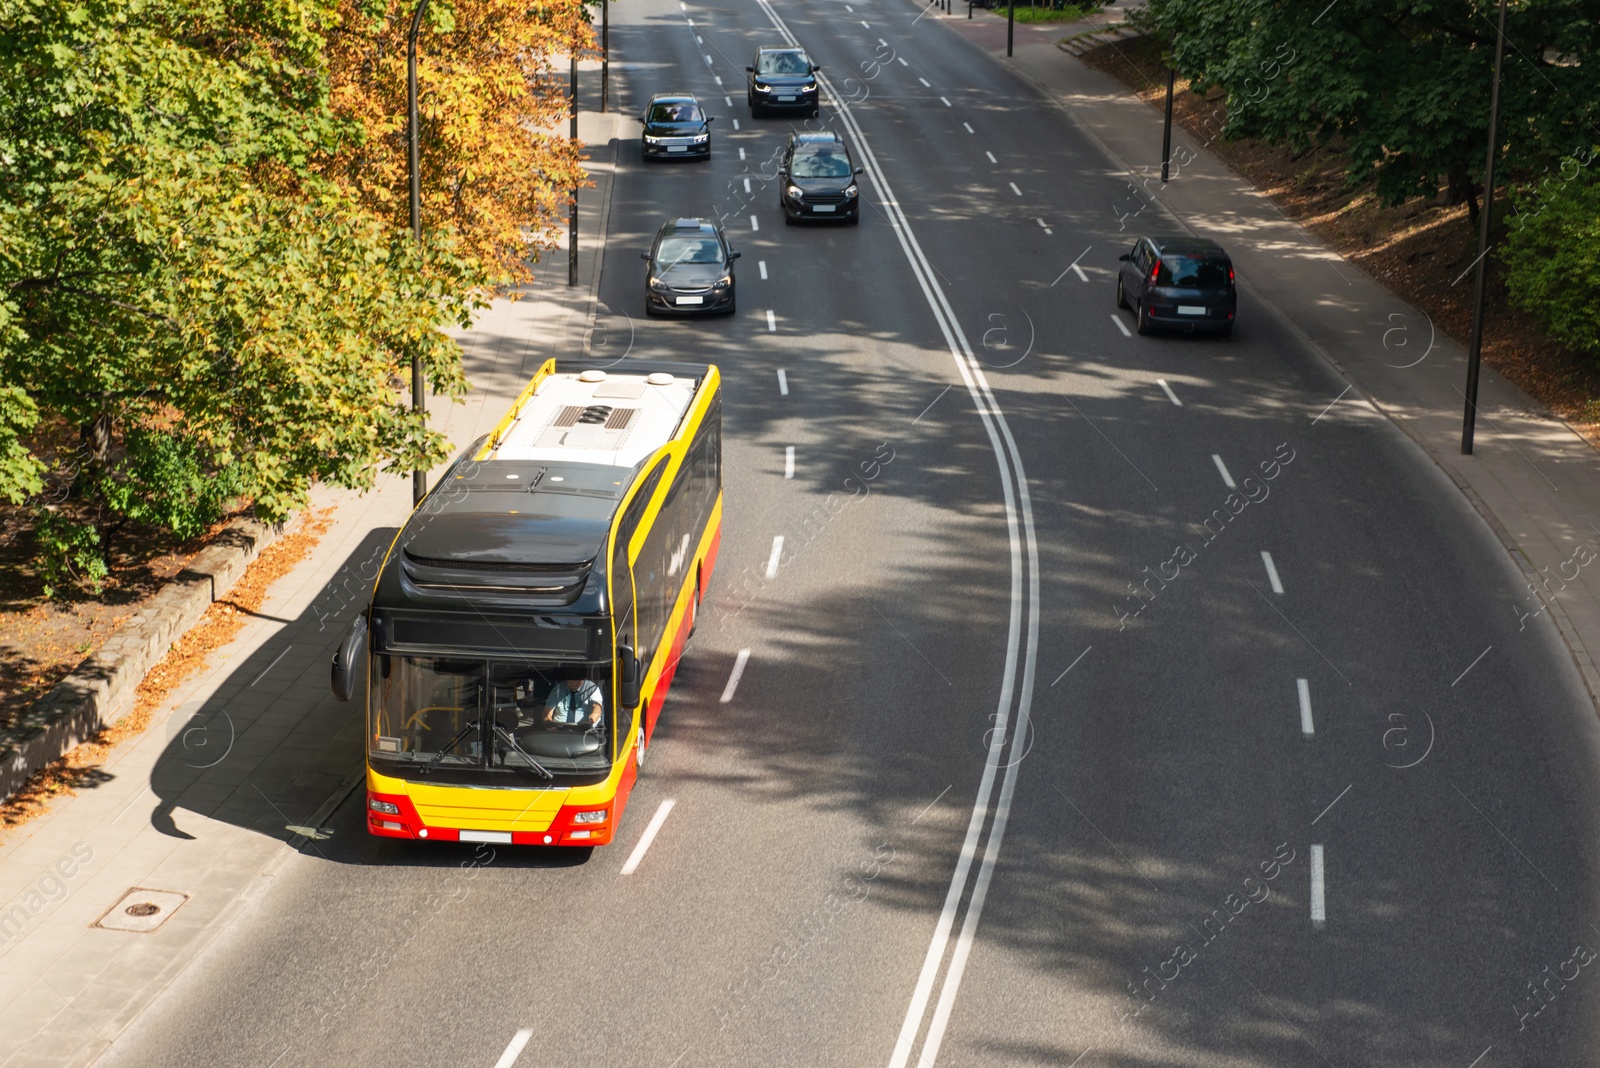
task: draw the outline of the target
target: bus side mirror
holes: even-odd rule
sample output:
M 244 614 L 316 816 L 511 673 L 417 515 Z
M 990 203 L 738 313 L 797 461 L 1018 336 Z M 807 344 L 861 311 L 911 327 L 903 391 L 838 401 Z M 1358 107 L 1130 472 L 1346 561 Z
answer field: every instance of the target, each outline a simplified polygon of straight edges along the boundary
M 619 645 L 617 651 L 619 662 L 619 676 L 620 692 L 618 700 L 622 708 L 635 709 L 640 705 L 640 665 L 631 646 Z
M 357 662 L 365 645 L 368 627 L 366 614 L 363 612 L 353 621 L 349 632 L 334 653 L 331 668 L 331 690 L 334 697 L 341 701 L 349 701 L 355 688 Z

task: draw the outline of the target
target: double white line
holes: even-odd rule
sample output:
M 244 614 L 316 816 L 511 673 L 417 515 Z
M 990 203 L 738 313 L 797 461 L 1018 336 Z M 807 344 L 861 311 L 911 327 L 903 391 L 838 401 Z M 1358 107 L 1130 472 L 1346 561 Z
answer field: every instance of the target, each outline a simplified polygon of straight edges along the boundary
M 1009 533 L 1011 570 L 1010 611 L 1005 666 L 989 750 L 956 868 L 891 1058 L 889 1068 L 906 1068 L 922 1035 L 918 1068 L 930 1068 L 935 1062 L 955 1002 L 1005 832 L 1028 727 L 1034 685 L 1039 617 L 1038 552 L 1029 492 L 1020 454 L 1008 425 L 968 341 L 946 299 L 864 135 L 845 102 L 824 75 L 818 74 L 819 83 L 852 137 L 878 193 L 880 205 L 890 223 L 940 329 L 986 431 L 1000 471 Z M 793 48 L 800 44 L 767 0 L 756 1 Z M 949 945 L 959 914 L 962 922 L 952 953 Z M 975 879 L 972 871 L 981 839 L 985 839 Z M 996 774 L 1003 768 L 1004 774 L 995 802 Z M 938 998 L 929 1018 L 935 986 L 939 986 Z M 1002 754 L 1009 737 L 1011 748 L 1009 759 Z

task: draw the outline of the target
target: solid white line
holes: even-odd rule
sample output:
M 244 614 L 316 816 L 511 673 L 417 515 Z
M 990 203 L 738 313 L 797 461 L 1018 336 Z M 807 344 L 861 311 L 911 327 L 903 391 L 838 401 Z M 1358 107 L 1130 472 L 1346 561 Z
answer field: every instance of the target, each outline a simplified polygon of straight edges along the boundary
M 768 580 L 775 579 L 777 575 L 781 556 L 784 539 L 783 535 L 777 535 L 774 539 L 765 575 Z
M 1314 929 L 1322 929 L 1326 921 L 1324 852 L 1322 844 L 1312 844 L 1310 848 L 1310 912 Z
M 757 217 L 753 214 L 750 217 L 752 231 L 759 231 L 759 222 Z
M 919 76 L 918 81 L 925 87 L 931 87 L 931 83 L 929 83 L 926 79 Z
M 940 96 L 940 99 L 946 107 L 951 107 L 953 106 L 949 100 L 945 96 Z
M 795 459 L 795 447 L 791 445 L 786 447 L 785 454 L 785 479 L 792 479 L 794 475 Z
M 977 791 L 965 841 L 891 1060 L 891 1068 L 903 1068 L 910 1058 L 950 937 L 994 793 L 999 767 L 998 757 L 1008 735 L 1012 746 L 975 886 L 985 888 L 998 860 L 1030 720 L 1037 663 L 1040 602 L 1038 544 L 1027 476 L 1016 440 L 969 341 L 850 107 L 841 103 L 838 112 L 881 196 L 881 204 L 940 329 L 987 434 L 999 469 L 1008 530 L 1011 579 L 1006 654 L 988 760 Z M 965 964 L 964 954 L 945 976 L 940 1005 L 952 1006 Z M 981 894 L 967 906 L 961 936 L 968 946 L 981 918 Z M 767 0 L 757 2 L 793 47 L 799 43 Z M 937 1047 L 930 1041 L 924 1047 L 918 1064 L 932 1066 Z M 833 98 L 842 99 L 822 74 L 819 79 Z
M 739 651 L 733 668 L 728 681 L 720 698 L 720 703 L 727 703 L 731 702 L 750 656 L 751 650 L 747 648 Z
M 1081 267 L 1075 262 L 1068 267 L 1080 278 L 1080 280 L 1087 283 L 1089 281 L 1088 277 Z
M 1219 472 L 1226 487 L 1231 488 L 1236 488 L 1236 485 L 1219 454 L 1212 454 L 1212 458 L 1216 467 Z
M 1310 738 L 1314 736 L 1314 730 L 1313 718 L 1308 679 L 1301 678 L 1296 680 L 1300 711 L 1303 737 Z
M 529 1027 L 517 1031 L 497 1062 L 494 1068 L 512 1068 L 518 1057 L 530 1040 L 533 1032 Z
M 1008 182 L 1008 184 L 1016 196 L 1022 196 L 1022 192 L 1015 182 Z
M 1182 406 L 1182 403 L 1164 379 L 1157 379 L 1158 383 L 1166 394 L 1171 402 L 1176 406 Z
M 621 874 L 626 875 L 632 874 L 638 867 L 649 847 L 658 833 L 675 804 L 675 799 L 665 799 L 647 826 L 643 835 L 621 870 Z
M 776 325 L 774 311 L 769 308 L 766 312 L 767 323 L 769 332 L 776 332 Z M 780 375 L 783 373 L 780 370 Z
M 969 134 L 974 134 L 975 131 L 968 122 L 963 122 L 963 125 L 966 129 Z
M 996 165 L 998 162 L 992 151 L 986 151 L 986 155 L 990 162 Z M 1042 221 L 1040 225 L 1043 225 Z
M 1117 327 L 1125 337 L 1133 337 L 1127 326 L 1122 321 L 1121 316 L 1113 313 L 1110 317 Z
M 787 396 L 789 391 L 785 369 L 777 369 L 777 375 L 780 391 L 780 395 Z
M 758 261 L 759 273 L 762 280 L 768 280 L 768 271 L 765 261 Z
M 1283 587 L 1269 551 L 1262 550 L 1261 555 L 1273 592 L 1279 594 L 1285 593 Z

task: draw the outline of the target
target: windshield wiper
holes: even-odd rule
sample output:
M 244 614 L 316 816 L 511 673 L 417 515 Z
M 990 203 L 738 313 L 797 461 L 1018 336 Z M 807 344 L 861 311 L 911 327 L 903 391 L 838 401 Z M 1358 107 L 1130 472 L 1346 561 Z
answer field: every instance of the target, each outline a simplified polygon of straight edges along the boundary
M 422 768 L 419 774 L 425 775 L 435 769 L 446 755 L 453 749 L 471 732 L 481 730 L 481 725 L 476 722 L 470 722 L 467 726 L 463 727 L 451 741 L 433 757 L 427 765 Z
M 520 745 L 516 740 L 514 736 L 497 722 L 494 722 L 494 730 L 497 736 L 517 753 L 525 759 L 530 767 L 547 779 L 554 779 L 553 773 L 533 759 Z

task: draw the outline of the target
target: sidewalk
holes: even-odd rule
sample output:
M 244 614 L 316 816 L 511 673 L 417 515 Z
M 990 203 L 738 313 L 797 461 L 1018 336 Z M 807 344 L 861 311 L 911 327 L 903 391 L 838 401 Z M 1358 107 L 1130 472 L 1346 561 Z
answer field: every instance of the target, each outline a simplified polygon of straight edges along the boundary
M 386 476 L 366 495 L 320 488 L 312 494 L 312 512 L 328 510 L 332 523 L 311 556 L 272 589 L 260 612 L 231 645 L 212 656 L 208 670 L 173 693 L 170 714 L 110 757 L 101 784 L 56 802 L 49 813 L 0 838 L 0 1067 L 25 1068 L 114 1062 L 117 1035 L 251 903 L 245 890 L 302 859 L 300 848 L 314 849 L 323 822 L 361 780 L 361 709 L 333 701 L 328 690 L 328 657 L 366 595 L 388 543 L 411 509 L 411 479 Z M 568 287 L 566 252 L 548 253 L 518 301 L 498 300 L 461 339 L 471 391 L 463 405 L 434 400 L 431 410 L 457 451 L 493 426 L 539 364 L 548 358 L 584 355 L 590 343 L 617 146 L 637 129 L 615 114 L 579 114 L 595 189 L 580 194 L 579 284 Z M 176 893 L 151 933 L 115 931 L 92 926 L 133 888 Z
M 1004 21 L 928 16 L 989 52 L 1057 101 L 1123 168 L 1142 194 L 1198 235 L 1216 236 L 1227 247 L 1242 280 L 1272 279 L 1271 294 L 1257 291 L 1294 332 L 1335 367 L 1353 387 L 1338 398 L 1329 396 L 1329 419 L 1367 400 L 1416 442 L 1461 489 L 1539 592 L 1523 591 L 1505 607 L 1530 628 L 1546 617 L 1557 627 L 1600 710 L 1600 569 L 1586 566 L 1600 556 L 1600 454 L 1561 420 L 1486 365 L 1482 366 L 1474 456 L 1460 455 L 1466 369 L 1465 350 L 1435 330 L 1424 312 L 1404 302 L 1280 213 L 1272 203 L 1174 125 L 1173 158 L 1187 160 L 1164 188 L 1159 182 L 1162 116 L 1109 76 L 1085 67 L 1053 41 L 1123 16 L 1110 8 L 1104 15 L 1016 38 L 1013 59 L 1005 59 Z

